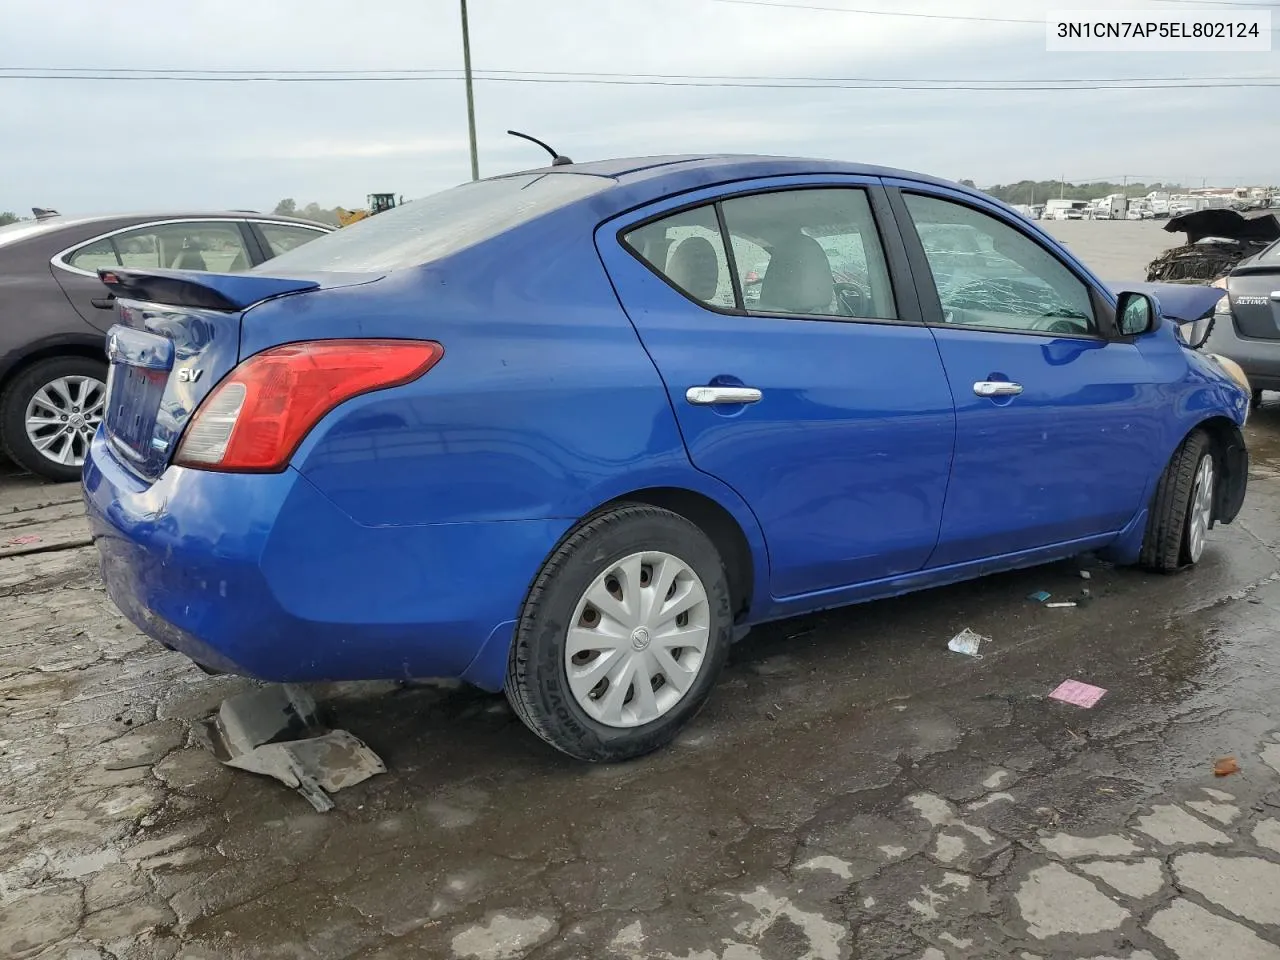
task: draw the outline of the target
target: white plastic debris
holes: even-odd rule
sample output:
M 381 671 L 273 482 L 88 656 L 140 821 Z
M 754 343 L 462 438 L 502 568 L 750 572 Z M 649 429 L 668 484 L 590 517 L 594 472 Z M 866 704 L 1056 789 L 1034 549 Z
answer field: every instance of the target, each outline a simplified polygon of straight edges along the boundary
M 979 651 L 980 645 L 984 642 L 989 642 L 991 638 L 978 634 L 967 627 L 952 638 L 948 644 L 948 649 L 954 652 L 977 658 L 981 658 Z
M 1072 608 L 1077 606 L 1077 603 L 1073 601 L 1067 602 L 1059 602 L 1044 604 L 1048 608 Z
M 347 731 L 329 729 L 320 724 L 314 700 L 302 689 L 286 684 L 256 688 L 223 700 L 218 713 L 204 724 L 205 738 L 216 756 L 226 765 L 274 778 L 299 792 L 319 812 L 326 812 L 335 806 L 328 795 L 387 771 L 378 755 Z

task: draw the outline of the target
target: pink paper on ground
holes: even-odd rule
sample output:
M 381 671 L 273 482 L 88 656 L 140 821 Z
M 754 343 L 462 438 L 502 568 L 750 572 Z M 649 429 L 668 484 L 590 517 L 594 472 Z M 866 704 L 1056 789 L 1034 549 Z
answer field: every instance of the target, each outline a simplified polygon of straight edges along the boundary
M 1098 702 L 1107 691 L 1105 689 L 1073 680 L 1066 680 L 1055 689 L 1048 697 L 1085 708 L 1091 708 Z

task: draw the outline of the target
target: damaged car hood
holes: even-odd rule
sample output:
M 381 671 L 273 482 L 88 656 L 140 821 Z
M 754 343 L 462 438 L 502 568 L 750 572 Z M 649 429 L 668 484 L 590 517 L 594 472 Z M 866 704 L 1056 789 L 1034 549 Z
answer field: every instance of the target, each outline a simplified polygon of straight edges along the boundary
M 1235 211 L 1223 209 L 1212 209 L 1187 213 L 1172 217 L 1165 225 L 1164 229 L 1169 232 L 1187 234 L 1187 244 L 1194 244 L 1209 238 L 1218 238 L 1243 242 L 1255 242 L 1268 243 L 1280 238 L 1280 223 L 1274 214 L 1267 213 L 1246 217 Z

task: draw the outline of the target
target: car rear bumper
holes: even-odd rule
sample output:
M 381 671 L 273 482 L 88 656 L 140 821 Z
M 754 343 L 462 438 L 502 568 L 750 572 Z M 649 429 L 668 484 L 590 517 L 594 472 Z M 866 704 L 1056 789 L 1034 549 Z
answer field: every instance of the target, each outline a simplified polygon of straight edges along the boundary
M 154 484 L 144 483 L 123 467 L 99 435 L 94 441 L 84 470 L 84 495 L 110 598 L 141 631 L 207 668 L 272 681 L 355 680 L 459 676 L 491 691 L 501 689 L 512 626 L 532 577 L 570 523 L 551 520 L 370 527 L 355 523 L 295 470 L 263 475 L 227 474 L 170 467 Z
M 1227 357 L 1239 364 L 1249 379 L 1252 389 L 1280 390 L 1280 340 L 1264 340 L 1239 336 L 1233 323 L 1222 317 L 1217 317 L 1209 338 L 1202 350 L 1207 353 L 1217 353 Z

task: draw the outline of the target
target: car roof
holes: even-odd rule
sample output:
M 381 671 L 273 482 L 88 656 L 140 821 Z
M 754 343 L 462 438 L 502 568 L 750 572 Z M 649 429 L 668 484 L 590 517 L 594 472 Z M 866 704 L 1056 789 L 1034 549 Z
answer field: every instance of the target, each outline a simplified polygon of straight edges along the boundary
M 192 212 L 174 211 L 82 215 L 58 215 L 29 220 L 21 220 L 0 228 L 0 247 L 14 246 L 27 240 L 53 238 L 65 231 L 74 231 L 73 237 L 89 237 L 114 230 L 144 225 L 151 222 L 216 219 L 260 219 L 275 222 L 293 223 L 303 226 L 328 230 L 336 229 L 333 225 L 300 218 L 246 211 L 205 211 Z
M 637 185 L 643 182 L 656 193 L 671 193 L 703 184 L 762 177 L 828 173 L 913 180 L 973 192 L 955 183 L 923 174 L 885 166 L 813 158 L 746 154 L 696 154 L 692 155 L 666 155 L 611 159 L 544 167 L 502 176 L 522 176 L 551 173 L 573 173 L 605 177 L 615 180 L 620 185 Z
M 202 219 L 208 218 L 221 219 L 251 219 L 262 218 L 274 221 L 293 222 L 303 225 L 333 227 L 333 225 L 291 216 L 248 210 L 179 210 L 119 212 L 115 213 L 83 215 L 56 215 L 37 220 L 20 222 L 48 225 L 52 228 L 89 223 L 104 223 L 112 221 L 134 221 Z

